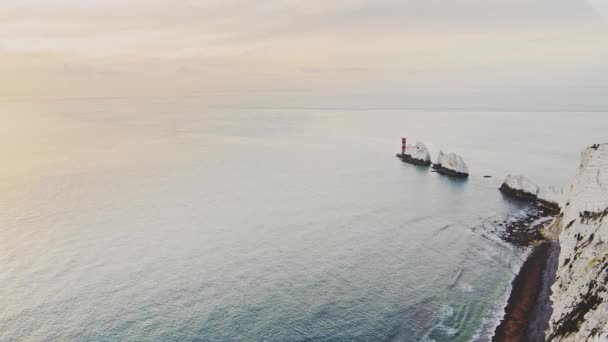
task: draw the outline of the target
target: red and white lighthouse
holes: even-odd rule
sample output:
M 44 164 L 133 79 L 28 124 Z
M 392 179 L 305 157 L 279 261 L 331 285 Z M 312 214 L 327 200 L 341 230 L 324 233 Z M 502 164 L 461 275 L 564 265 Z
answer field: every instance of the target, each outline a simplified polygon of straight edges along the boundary
M 406 146 L 406 139 L 408 138 L 402 138 L 402 154 L 405 154 Z

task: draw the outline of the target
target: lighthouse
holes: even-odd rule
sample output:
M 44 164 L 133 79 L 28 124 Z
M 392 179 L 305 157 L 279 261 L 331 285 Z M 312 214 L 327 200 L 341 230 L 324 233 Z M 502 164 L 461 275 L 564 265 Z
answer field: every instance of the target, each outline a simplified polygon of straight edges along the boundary
M 418 142 L 412 145 L 408 149 L 407 142 L 407 138 L 401 138 L 402 144 L 402 151 L 400 155 L 399 152 L 396 156 L 404 162 L 416 165 L 427 166 L 431 166 L 430 154 L 424 143 Z

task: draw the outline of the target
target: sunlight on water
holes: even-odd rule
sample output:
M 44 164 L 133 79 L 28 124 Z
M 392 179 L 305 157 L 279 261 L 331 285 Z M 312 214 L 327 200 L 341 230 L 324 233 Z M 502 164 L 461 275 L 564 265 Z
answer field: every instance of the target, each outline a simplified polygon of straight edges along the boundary
M 0 341 L 39 341 L 54 340 L 105 341 L 470 341 L 493 314 L 524 254 L 474 228 L 519 209 L 516 204 L 505 202 L 496 189 L 507 172 L 523 172 L 542 185 L 562 184 L 576 172 L 580 149 L 603 139 L 608 117 L 603 113 L 493 113 L 382 111 L 239 110 L 204 108 L 191 99 L 149 101 L 119 100 L 60 101 L 31 104 L 4 102 L 0 116 L 0 153 L 3 167 L 0 176 Z M 435 158 L 440 148 L 463 154 L 473 173 L 467 182 L 457 182 L 423 169 L 401 163 L 393 156 L 399 149 L 401 135 L 428 143 Z

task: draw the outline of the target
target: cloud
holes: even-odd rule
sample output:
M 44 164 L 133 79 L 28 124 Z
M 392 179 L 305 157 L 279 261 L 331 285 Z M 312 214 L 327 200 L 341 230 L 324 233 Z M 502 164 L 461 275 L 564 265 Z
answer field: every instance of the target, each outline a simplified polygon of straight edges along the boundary
M 371 72 L 374 70 L 368 67 L 304 67 L 299 69 L 305 73 L 366 73 Z
M 478 87 L 505 85 L 500 91 L 514 93 L 527 84 L 537 85 L 534 91 L 547 86 L 548 80 L 583 89 L 607 84 L 608 80 L 597 75 L 597 70 L 604 70 L 608 56 L 608 30 L 601 14 L 606 8 L 600 0 L 322 0 L 209 0 L 205 1 L 133 0 L 5 0 L 0 2 L 0 71 L 6 83 L 0 86 L 0 97 L 6 94 L 110 95 L 127 93 L 140 94 L 214 94 L 227 89 L 255 93 L 254 89 L 304 90 L 311 98 L 340 93 L 341 100 L 370 95 L 377 100 L 399 98 L 406 88 L 410 94 L 421 93 L 432 102 L 433 95 L 456 90 L 479 95 Z
M 608 3 L 604 0 L 586 0 L 589 4 L 603 20 L 608 20 Z
M 55 69 L 51 69 L 50 71 L 56 73 L 60 77 L 80 78 L 87 77 L 85 78 L 114 77 L 118 77 L 124 74 L 124 71 L 120 71 L 109 68 L 101 67 L 84 64 L 72 63 L 64 64 Z
M 1 38 L 9 48 L 31 50 L 40 49 L 65 49 L 83 53 L 110 54 L 138 51 L 150 52 L 196 44 L 215 49 L 236 50 L 235 45 L 255 44 L 273 38 L 317 35 L 350 34 L 369 36 L 391 35 L 418 32 L 470 32 L 542 30 L 589 22 L 599 18 L 596 10 L 583 0 L 493 0 L 370 0 L 334 1 L 270 0 L 259 2 L 244 0 L 212 1 L 153 1 L 132 0 L 86 1 L 66 0 L 54 2 L 5 0 L 0 5 L 0 16 L 4 19 L 0 25 Z

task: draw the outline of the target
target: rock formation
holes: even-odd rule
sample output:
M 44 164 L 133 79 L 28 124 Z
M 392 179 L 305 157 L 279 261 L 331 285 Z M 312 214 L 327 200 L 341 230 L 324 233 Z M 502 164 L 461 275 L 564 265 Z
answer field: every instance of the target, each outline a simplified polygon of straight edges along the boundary
M 469 172 L 468 167 L 461 156 L 454 153 L 450 153 L 446 154 L 441 151 L 440 150 L 437 160 L 433 165 L 433 169 L 434 169 L 439 173 L 451 176 L 458 177 L 469 177 Z
M 545 188 L 541 188 L 538 194 L 537 198 L 537 202 L 539 206 L 552 213 L 557 214 L 560 212 L 563 200 L 563 192 L 561 189 L 557 189 L 553 187 L 549 187 Z
M 561 250 L 556 280 L 552 288 L 552 298 L 554 310 L 550 320 L 550 326 L 547 332 L 547 341 L 575 342 L 588 341 L 608 341 L 608 143 L 587 148 L 583 153 L 579 173 L 564 195 L 563 209 L 559 217 L 558 227 Z
M 397 155 L 402 161 L 417 165 L 430 166 L 431 162 L 430 154 L 425 144 L 421 142 L 418 142 L 414 145 L 409 145 L 406 149 L 404 154 L 399 154 Z
M 509 195 L 520 198 L 529 200 L 536 201 L 539 193 L 539 186 L 524 176 L 522 175 L 508 175 L 499 190 Z

